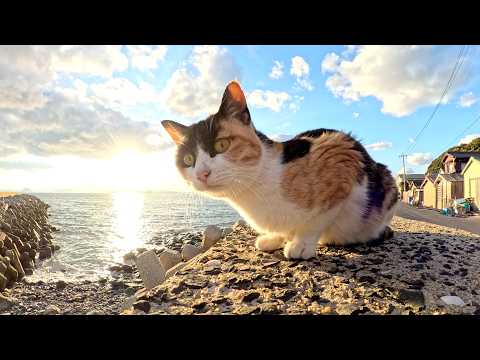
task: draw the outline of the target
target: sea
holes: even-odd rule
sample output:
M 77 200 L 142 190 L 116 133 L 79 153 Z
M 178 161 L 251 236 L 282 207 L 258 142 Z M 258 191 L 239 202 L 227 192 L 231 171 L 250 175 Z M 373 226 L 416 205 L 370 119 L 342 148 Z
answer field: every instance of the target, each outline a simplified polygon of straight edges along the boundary
M 207 225 L 230 226 L 241 217 L 227 203 L 209 198 L 193 193 L 167 192 L 118 192 L 106 194 L 36 193 L 32 194 L 49 205 L 49 219 L 51 224 L 61 230 L 54 233 L 54 243 L 61 246 L 49 260 L 44 260 L 32 276 L 32 280 L 52 281 L 63 280 L 71 281 L 96 280 L 103 277 L 108 277 L 110 267 L 123 262 L 123 255 L 140 247 L 149 248 L 168 245 L 185 239 L 185 234 L 200 233 Z

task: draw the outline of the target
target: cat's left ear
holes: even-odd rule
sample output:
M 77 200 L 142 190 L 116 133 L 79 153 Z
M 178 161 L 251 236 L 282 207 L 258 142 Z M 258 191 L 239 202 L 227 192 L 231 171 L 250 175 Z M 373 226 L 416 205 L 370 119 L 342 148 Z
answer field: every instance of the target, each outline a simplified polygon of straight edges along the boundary
M 238 82 L 232 80 L 227 86 L 223 95 L 222 100 L 220 107 L 219 112 L 226 117 L 236 118 L 246 125 L 249 125 L 251 121 L 250 116 L 249 109 L 248 111 L 245 95 Z
M 169 120 L 163 120 L 161 123 L 169 134 L 175 143 L 178 145 L 183 143 L 185 138 L 188 127 L 179 123 Z

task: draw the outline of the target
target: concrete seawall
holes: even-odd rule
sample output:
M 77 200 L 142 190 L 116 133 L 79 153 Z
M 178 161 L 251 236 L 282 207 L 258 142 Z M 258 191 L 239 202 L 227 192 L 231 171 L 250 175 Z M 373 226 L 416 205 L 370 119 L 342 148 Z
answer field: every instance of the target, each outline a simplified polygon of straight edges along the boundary
M 16 282 L 21 281 L 24 277 L 32 274 L 39 260 L 51 257 L 53 252 L 60 248 L 52 243 L 52 234 L 56 229 L 48 223 L 48 208 L 49 206 L 36 197 L 31 195 L 25 195 L 7 194 L 0 193 L 0 292 L 4 291 L 6 287 L 11 287 Z

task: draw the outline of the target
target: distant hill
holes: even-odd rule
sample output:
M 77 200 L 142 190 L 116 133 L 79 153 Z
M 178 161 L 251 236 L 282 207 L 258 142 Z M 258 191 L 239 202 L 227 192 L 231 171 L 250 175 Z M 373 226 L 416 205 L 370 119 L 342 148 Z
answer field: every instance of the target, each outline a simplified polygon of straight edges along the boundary
M 442 163 L 441 162 L 444 155 L 449 152 L 461 152 L 480 151 L 480 138 L 477 138 L 473 140 L 468 144 L 464 144 L 456 146 L 450 148 L 446 151 L 444 152 L 438 157 L 432 161 L 427 170 L 427 173 L 430 174 L 434 172 L 438 172 L 441 168 L 442 167 Z

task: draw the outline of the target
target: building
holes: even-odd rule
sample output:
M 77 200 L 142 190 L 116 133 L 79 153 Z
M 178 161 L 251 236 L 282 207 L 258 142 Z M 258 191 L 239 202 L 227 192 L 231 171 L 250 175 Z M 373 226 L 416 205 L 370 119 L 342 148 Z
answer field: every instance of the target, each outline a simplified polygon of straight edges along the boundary
M 410 204 L 417 205 L 421 204 L 423 201 L 423 190 L 421 187 L 423 180 L 417 179 L 414 180 L 412 180 L 408 181 L 408 189 L 410 189 L 406 192 L 407 196 L 407 198 L 403 200 L 410 203 Z
M 480 155 L 475 156 L 471 156 L 469 160 L 466 164 L 463 169 L 462 174 L 464 178 L 464 198 L 468 199 L 472 199 L 473 210 L 477 211 L 480 207 Z
M 469 160 L 471 156 L 480 156 L 480 152 L 476 151 L 477 152 L 452 152 L 446 153 L 442 159 L 442 167 L 443 173 L 448 174 L 456 173 L 460 174 L 463 170 Z
M 396 182 L 402 201 L 407 202 L 409 201 L 409 196 L 413 196 L 412 192 L 408 193 L 411 188 L 413 184 L 417 184 L 418 188 L 420 186 L 425 176 L 424 174 L 406 174 L 406 181 L 405 188 L 406 186 L 406 191 L 405 193 L 403 192 L 404 176 L 403 174 L 398 174 L 397 177 Z
M 464 179 L 462 175 L 457 173 L 445 174 L 440 173 L 435 180 L 436 193 L 435 202 L 435 208 L 440 209 L 452 206 L 453 200 L 458 199 L 464 198 Z
M 435 181 L 438 175 L 438 173 L 431 173 L 433 174 L 428 174 L 426 175 L 424 180 L 421 185 L 421 187 L 423 190 L 423 201 L 422 205 L 425 207 L 436 208 L 436 190 Z

